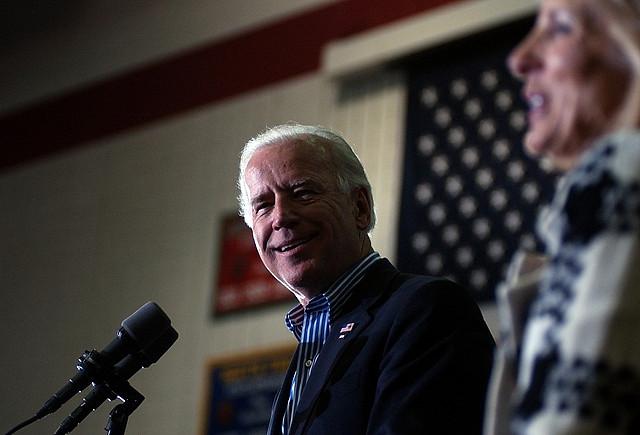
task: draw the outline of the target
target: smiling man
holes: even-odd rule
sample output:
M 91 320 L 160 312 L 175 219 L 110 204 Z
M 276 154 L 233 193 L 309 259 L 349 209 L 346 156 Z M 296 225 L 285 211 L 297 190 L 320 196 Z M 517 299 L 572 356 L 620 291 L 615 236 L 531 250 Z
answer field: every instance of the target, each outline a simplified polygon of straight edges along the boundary
M 324 128 L 294 124 L 287 124 L 270 129 L 247 143 L 241 157 L 239 181 L 241 213 L 252 230 L 259 255 L 268 270 L 295 295 L 299 302 L 286 316 L 285 322 L 299 343 L 281 389 L 274 402 L 268 434 L 356 435 L 361 434 L 481 434 L 485 392 L 491 365 L 494 343 L 478 308 L 463 288 L 445 279 L 404 274 L 373 250 L 369 234 L 375 223 L 373 196 L 363 167 L 350 146 L 339 136 Z

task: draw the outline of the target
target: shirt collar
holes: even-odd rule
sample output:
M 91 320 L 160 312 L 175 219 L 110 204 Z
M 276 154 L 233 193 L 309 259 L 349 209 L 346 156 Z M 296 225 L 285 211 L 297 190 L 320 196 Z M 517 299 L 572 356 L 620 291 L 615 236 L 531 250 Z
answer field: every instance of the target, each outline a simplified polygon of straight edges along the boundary
M 371 266 L 382 257 L 376 252 L 372 252 L 361 260 L 333 283 L 328 290 L 323 293 L 312 298 L 307 305 L 306 311 L 328 310 L 331 324 L 341 313 L 345 304 L 351 295 L 351 291 L 362 279 Z M 287 313 L 285 317 L 285 326 L 298 337 L 302 329 L 305 309 L 300 303 Z

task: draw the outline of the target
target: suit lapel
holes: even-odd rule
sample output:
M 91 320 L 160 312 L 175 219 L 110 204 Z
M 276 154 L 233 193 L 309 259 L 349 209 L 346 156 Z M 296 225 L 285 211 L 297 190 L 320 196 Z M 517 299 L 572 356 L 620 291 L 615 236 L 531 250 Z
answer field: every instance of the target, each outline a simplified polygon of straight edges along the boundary
M 297 409 L 302 413 L 311 405 L 315 402 L 317 396 L 328 379 L 333 367 L 344 351 L 355 338 L 364 330 L 371 320 L 371 316 L 363 310 L 360 310 L 349 317 L 349 322 L 337 323 L 335 328 L 333 328 L 318 357 L 309 379 L 306 385 Z M 339 338 L 339 330 L 347 325 L 347 323 L 354 323 L 352 330 L 342 339 Z
M 332 325 L 331 332 L 324 345 L 316 361 L 297 407 L 291 428 L 290 434 L 298 434 L 300 430 L 304 428 L 304 422 L 301 416 L 308 415 L 309 411 L 315 404 L 324 386 L 330 378 L 333 368 L 344 352 L 349 346 L 366 328 L 373 318 L 369 310 L 385 293 L 390 281 L 399 272 L 386 260 L 380 260 L 367 275 L 353 290 L 353 298 L 349 303 L 353 308 L 345 312 Z

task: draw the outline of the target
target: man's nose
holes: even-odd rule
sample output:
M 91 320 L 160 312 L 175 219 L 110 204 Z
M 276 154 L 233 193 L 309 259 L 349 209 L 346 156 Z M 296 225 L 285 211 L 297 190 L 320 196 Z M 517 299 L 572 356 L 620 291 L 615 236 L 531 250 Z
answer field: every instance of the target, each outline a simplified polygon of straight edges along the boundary
M 285 198 L 277 198 L 274 205 L 273 214 L 272 225 L 273 229 L 277 229 L 290 227 L 294 225 L 297 219 L 297 214 L 295 209 L 295 205 L 289 200 Z

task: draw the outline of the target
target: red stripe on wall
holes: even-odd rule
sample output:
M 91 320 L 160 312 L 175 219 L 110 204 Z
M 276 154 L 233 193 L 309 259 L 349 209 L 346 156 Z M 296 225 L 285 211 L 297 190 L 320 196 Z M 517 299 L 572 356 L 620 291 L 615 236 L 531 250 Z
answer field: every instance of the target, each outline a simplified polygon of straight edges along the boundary
M 205 46 L 85 87 L 24 109 L 0 117 L 0 142 L 5 150 L 0 159 L 0 170 L 71 148 L 97 139 L 227 98 L 318 69 L 323 47 L 332 40 L 342 38 L 458 0 L 344 0 L 272 23 L 234 37 L 217 41 Z

